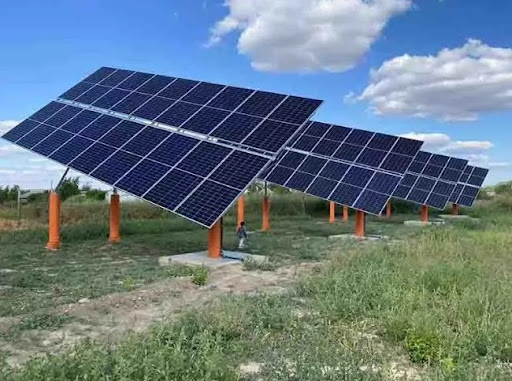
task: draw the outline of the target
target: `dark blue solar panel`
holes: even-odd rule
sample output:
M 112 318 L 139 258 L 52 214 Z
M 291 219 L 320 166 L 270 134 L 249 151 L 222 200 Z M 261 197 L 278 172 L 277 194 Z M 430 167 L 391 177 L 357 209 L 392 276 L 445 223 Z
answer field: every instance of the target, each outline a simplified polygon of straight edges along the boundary
M 73 137 L 73 135 L 67 132 L 61 130 L 57 130 L 47 138 L 40 143 L 33 147 L 32 146 L 32 150 L 44 156 L 48 156 L 57 149 Z
M 141 196 L 144 194 L 169 171 L 171 168 L 165 165 L 149 160 L 144 160 L 135 167 L 115 184 L 115 186 L 120 188 L 137 196 Z
M 440 178 L 448 181 L 457 182 L 459 179 L 462 173 L 463 172 L 454 169 L 446 168 L 445 168 L 442 173 L 441 172 Z
M 331 161 L 329 161 L 320 173 L 320 176 L 330 179 L 338 181 L 340 181 L 343 177 L 350 167 L 349 165 L 337 162 Z
M 297 169 L 305 159 L 307 157 L 303 153 L 291 152 L 286 152 L 285 154 L 279 162 L 279 165 L 293 169 Z
M 479 188 L 475 187 L 465 186 L 463 190 L 462 195 L 472 197 L 477 197 L 477 196 L 479 192 Z
M 233 114 L 223 122 L 214 130 L 211 133 L 212 136 L 231 141 L 236 142 L 240 142 L 244 140 L 262 121 L 262 119 L 246 115 L 237 114 Z
M 324 139 L 322 139 L 316 146 L 313 151 L 314 153 L 325 156 L 331 157 L 335 153 L 339 146 L 339 143 L 330 140 Z
M 450 201 L 456 203 L 463 190 L 464 187 L 465 186 L 459 183 L 456 186 L 450 197 Z
M 84 82 L 80 82 L 72 88 L 64 93 L 59 97 L 69 100 L 74 100 L 81 95 L 91 89 L 94 85 L 95 84 Z
M 81 94 L 78 98 L 74 99 L 78 102 L 87 104 L 91 104 L 109 92 L 111 89 L 110 87 L 102 86 L 97 85 L 93 87 L 86 92 Z
M 183 101 L 194 103 L 201 105 L 205 105 L 207 103 L 225 87 L 221 85 L 204 82 L 201 83 L 188 93 L 183 99 Z
M 179 127 L 199 110 L 200 106 L 188 103 L 181 102 L 177 102 L 170 108 L 154 120 L 175 127 Z
M 376 172 L 372 179 L 368 185 L 368 189 L 388 195 L 391 195 L 400 182 L 400 177 L 380 172 Z
M 70 106 L 66 106 L 66 107 L 59 111 L 51 117 L 44 122 L 47 124 L 58 128 L 60 127 L 65 123 L 82 111 L 82 109 L 76 107 Z
M 426 165 L 426 163 L 424 163 L 417 161 L 413 161 L 413 162 L 409 168 L 408 171 L 414 173 L 421 174 L 423 171 Z
M 388 152 L 373 149 L 369 148 L 365 148 L 357 159 L 356 163 L 365 165 L 378 168 L 386 156 Z
M 412 189 L 408 196 L 408 200 L 424 205 L 426 201 L 430 193 L 430 192 L 418 189 L 414 188 L 416 189 Z
M 434 187 L 436 182 L 435 180 L 424 177 L 419 177 L 419 178 L 414 187 L 415 189 L 419 189 L 424 190 L 430 192 Z
M 437 181 L 435 186 L 433 190 L 433 192 L 441 195 L 445 195 L 450 196 L 453 192 L 455 188 L 455 184 L 451 184 L 446 182 L 441 181 Z
M 401 185 L 412 187 L 416 182 L 418 180 L 418 176 L 413 175 L 408 173 L 407 175 L 406 173 L 401 183 Z
M 210 179 L 230 186 L 241 190 L 245 189 L 264 167 L 269 163 L 269 159 L 239 151 L 234 151 L 214 172 L 210 177 Z
M 86 78 L 84 81 L 94 83 L 98 83 L 116 71 L 114 70 L 117 70 L 109 67 L 103 67 L 98 70 Z
M 185 79 L 177 79 L 160 92 L 158 95 L 164 97 L 178 100 L 184 96 L 188 92 L 195 87 L 198 83 L 197 81 Z
M 289 96 L 268 118 L 272 119 L 300 125 L 307 121 L 321 104 L 321 101 L 302 98 L 293 96 Z
M 466 183 L 469 179 L 470 175 L 467 173 L 463 173 L 460 179 L 459 178 L 459 182 Z
M 347 144 L 346 143 L 341 145 L 341 146 L 338 150 L 334 155 L 334 157 L 343 160 L 347 161 L 354 162 L 362 151 L 364 147 L 355 145 Z
M 41 122 L 43 122 L 59 111 L 65 107 L 65 105 L 60 103 L 55 102 L 51 102 L 40 110 L 38 111 L 30 117 L 30 119 Z
M 310 122 L 304 133 L 311 136 L 319 137 L 319 138 L 323 137 L 328 130 L 329 130 L 330 126 L 329 124 L 318 122 Z
M 113 87 L 118 85 L 122 82 L 127 78 L 133 74 L 133 72 L 128 70 L 126 70 L 118 69 L 113 73 L 100 82 L 101 85 L 109 86 Z
M 15 127 L 2 136 L 4 137 L 3 138 L 8 140 L 12 142 L 15 142 L 22 137 L 27 134 L 38 126 L 39 126 L 39 123 L 31 120 L 26 120 L 20 123 Z
M 428 198 L 426 201 L 426 205 L 439 209 L 444 209 L 448 200 L 449 197 L 447 195 L 443 195 L 432 193 Z
M 368 190 L 364 190 L 361 195 L 358 199 L 354 206 L 355 209 L 364 211 L 375 214 L 380 214 L 385 207 L 389 199 L 390 196 Z
M 231 149 L 207 142 L 202 142 L 192 151 L 178 164 L 178 168 L 200 176 L 206 176 L 226 158 L 232 151 Z
M 399 185 L 396 190 L 393 194 L 393 196 L 400 198 L 406 199 L 408 195 L 411 190 L 411 188 L 406 186 L 400 185 Z
M 269 152 L 276 153 L 280 151 L 282 147 L 286 144 L 297 130 L 297 126 L 290 124 L 282 123 L 270 120 L 265 120 L 261 125 L 256 128 L 242 143 L 248 146 L 264 150 Z
M 209 102 L 208 106 L 222 109 L 232 111 L 238 108 L 254 91 L 247 89 L 233 87 L 229 87 L 225 89 L 217 96 L 211 101 Z
M 322 159 L 315 157 L 310 156 L 303 162 L 299 168 L 299 172 L 300 171 L 308 173 L 315 175 L 319 174 L 322 169 L 327 162 L 327 160 L 326 159 Z
M 122 146 L 138 133 L 144 126 L 134 122 L 124 120 L 115 127 L 100 139 L 100 142 L 119 148 Z
M 324 137 L 324 138 L 332 140 L 339 142 L 343 142 L 350 133 L 353 130 L 348 128 L 340 126 L 334 125 L 331 128 Z
M 376 172 L 371 170 L 363 168 L 357 167 L 351 167 L 348 171 L 343 179 L 343 182 L 352 185 L 364 188 L 368 183 L 374 174 Z
M 463 171 L 466 167 L 468 162 L 467 160 L 451 157 L 447 165 L 448 168 L 451 168 L 459 171 Z
M 206 226 L 212 225 L 218 218 L 236 199 L 240 192 L 232 188 L 210 181 L 206 181 L 175 211 L 178 213 L 201 223 Z
M 437 178 L 440 176 L 443 169 L 444 168 L 433 165 L 428 164 L 424 169 L 422 173 L 424 175 L 432 177 Z
M 410 157 L 405 156 L 391 153 L 387 157 L 384 161 L 381 166 L 382 169 L 391 171 L 399 173 L 405 173 L 409 166 L 411 162 Z
M 349 135 L 344 142 L 348 143 L 361 146 L 365 146 L 370 140 L 373 137 L 374 133 L 369 131 L 359 130 L 354 129 Z
M 18 144 L 26 148 L 31 148 L 46 138 L 53 133 L 55 129 L 47 125 L 41 124 L 18 141 L 17 144 Z
M 83 152 L 93 144 L 93 141 L 79 136 L 75 136 L 51 155 L 50 158 L 55 160 L 65 165 L 67 165 L 79 156 Z
M 484 178 L 488 175 L 489 171 L 488 169 L 483 168 L 475 167 L 472 174 L 473 176 L 477 176 L 483 178 Z
M 318 143 L 320 139 L 319 138 L 305 135 L 303 135 L 296 141 L 293 147 L 294 148 L 299 150 L 308 151 L 308 152 L 313 150 L 313 149 Z
M 482 186 L 483 183 L 485 179 L 478 176 L 471 175 L 467 182 L 467 183 L 475 186 L 478 187 Z
M 144 197 L 144 198 L 150 201 L 161 205 L 170 210 L 174 210 L 202 181 L 200 177 L 175 169 L 174 169 L 151 188 Z
M 146 127 L 138 134 L 126 144 L 122 148 L 123 150 L 142 156 L 146 156 L 155 148 L 168 137 L 172 134 L 167 131 L 158 128 Z
M 152 152 L 149 156 L 149 158 L 163 163 L 171 166 L 176 164 L 180 160 L 199 143 L 197 140 L 177 134 L 173 134 L 168 138 Z
M 70 165 L 73 168 L 77 170 L 86 174 L 90 173 L 92 171 L 105 160 L 115 152 L 115 148 L 100 143 L 96 143 L 92 146 L 81 155 L 76 158 Z
M 270 113 L 282 102 L 285 97 L 284 95 L 260 91 L 258 91 L 251 96 L 237 111 L 242 113 L 264 117 Z M 304 121 L 308 119 L 306 118 Z
M 286 186 L 299 191 L 305 191 L 313 181 L 315 177 L 315 176 L 302 172 L 301 172 L 296 171 L 292 176 L 287 183 Z
M 107 109 L 111 108 L 130 94 L 127 90 L 113 89 L 107 93 L 103 96 L 91 104 L 97 107 Z
M 385 151 L 389 151 L 393 146 L 394 145 L 398 138 L 394 136 L 387 135 L 379 133 L 376 133 L 372 138 L 368 144 L 369 149 L 370 148 L 383 150 Z
M 294 171 L 295 170 L 288 168 L 277 165 L 274 168 L 270 173 L 267 178 L 268 181 L 276 184 L 284 186 L 293 173 Z
M 147 82 L 137 89 L 137 93 L 138 92 L 146 94 L 155 95 L 158 93 L 176 79 L 173 77 L 169 77 L 158 75 L 156 75 Z
M 83 111 L 62 126 L 62 129 L 76 134 L 78 133 L 89 125 L 94 121 L 102 115 L 92 111 L 87 110 L 83 110 Z
M 430 164 L 438 166 L 443 167 L 448 163 L 449 159 L 449 157 L 442 155 L 435 154 L 431 157 L 430 162 Z
M 118 88 L 126 90 L 135 90 L 146 82 L 151 78 L 154 76 L 151 74 L 137 72 L 126 79 L 117 86 Z
M 142 94 L 133 92 L 112 108 L 112 110 L 120 113 L 129 114 L 133 113 L 137 109 L 147 102 L 151 97 L 150 95 Z
M 330 195 L 338 183 L 335 181 L 319 177 L 318 176 L 308 189 L 308 193 L 316 196 L 321 198 L 328 199 Z
M 218 126 L 229 116 L 229 112 L 227 111 L 205 107 L 196 114 L 183 125 L 182 128 L 192 131 L 204 134 L 208 134 Z M 234 128 L 234 135 L 237 136 L 236 132 L 239 128 L 232 126 L 232 131 Z
M 102 115 L 87 127 L 81 131 L 80 130 L 80 135 L 95 140 L 97 140 L 103 136 L 121 121 L 120 119 L 104 115 Z
M 154 120 L 161 114 L 175 103 L 175 101 L 167 98 L 155 97 L 147 102 L 147 103 L 143 105 L 138 109 L 133 112 L 133 115 L 142 118 L 150 120 Z
M 419 151 L 414 160 L 419 162 L 426 163 L 429 161 L 432 156 L 432 154 L 424 151 Z
M 393 148 L 391 152 L 398 154 L 410 156 L 415 156 L 418 152 L 418 150 L 422 147 L 423 143 L 422 141 L 418 141 L 409 139 L 400 138 Z
M 475 198 L 473 197 L 462 195 L 459 198 L 457 204 L 463 206 L 472 207 L 475 201 Z
M 123 151 L 118 151 L 108 159 L 96 169 L 90 175 L 96 178 L 109 184 L 114 184 L 142 159 L 139 156 L 133 155 Z
M 340 204 L 348 206 L 352 206 L 355 202 L 361 193 L 363 189 L 361 188 L 342 183 L 340 183 L 333 192 L 330 197 L 332 201 L 334 201 Z

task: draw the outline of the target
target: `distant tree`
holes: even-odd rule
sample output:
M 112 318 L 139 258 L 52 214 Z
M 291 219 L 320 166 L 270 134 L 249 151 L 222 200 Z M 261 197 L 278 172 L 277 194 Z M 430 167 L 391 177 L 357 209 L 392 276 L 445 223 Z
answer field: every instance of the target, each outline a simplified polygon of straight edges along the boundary
M 90 189 L 86 191 L 85 192 L 85 197 L 90 200 L 99 201 L 105 201 L 107 192 L 99 189 Z
M 494 190 L 496 194 L 503 194 L 512 193 L 512 182 L 510 181 L 506 182 L 504 182 L 499 184 L 495 186 Z
M 59 188 L 58 191 L 63 202 L 64 201 L 73 196 L 78 195 L 81 193 L 79 185 L 79 177 L 71 177 L 73 178 L 64 179 Z

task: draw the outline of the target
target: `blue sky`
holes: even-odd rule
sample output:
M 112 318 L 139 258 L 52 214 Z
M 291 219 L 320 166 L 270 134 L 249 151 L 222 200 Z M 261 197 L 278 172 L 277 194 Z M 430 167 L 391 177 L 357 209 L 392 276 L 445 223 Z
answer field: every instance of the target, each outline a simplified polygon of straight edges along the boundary
M 512 10 L 512 2 L 496 4 L 479 0 L 375 0 L 369 4 L 359 0 L 237 0 L 141 1 L 127 0 L 49 1 L 22 0 L 3 4 L 0 37 L 2 56 L 0 63 L 0 130 L 5 130 L 26 117 L 100 66 L 113 66 L 325 99 L 325 103 L 315 117 L 319 120 L 371 130 L 423 138 L 429 142 L 427 149 L 470 158 L 476 164 L 491 167 L 488 184 L 511 178 L 512 153 L 507 146 L 512 134 L 508 126 L 512 115 L 512 25 L 508 20 Z M 0 185 L 17 183 L 26 188 L 48 188 L 63 172 L 63 168 L 1 141 L 0 146 Z

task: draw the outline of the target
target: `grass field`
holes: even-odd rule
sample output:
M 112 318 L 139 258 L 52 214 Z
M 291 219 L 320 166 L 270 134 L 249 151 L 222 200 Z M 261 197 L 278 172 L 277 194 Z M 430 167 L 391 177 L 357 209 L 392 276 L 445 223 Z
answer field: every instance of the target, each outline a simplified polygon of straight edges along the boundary
M 235 283 L 253 282 L 254 287 L 231 295 L 219 286 L 223 276 L 212 272 L 205 288 L 191 284 L 198 269 L 158 266 L 160 256 L 206 249 L 206 231 L 180 219 L 140 205 L 125 205 L 121 245 L 107 245 L 106 205 L 64 207 L 63 250 L 53 254 L 45 251 L 46 233 L 44 212 L 30 218 L 29 229 L 0 233 L 0 357 L 6 360 L 0 371 L 0 380 L 396 380 L 512 380 L 512 260 L 510 256 L 512 219 L 509 215 L 512 203 L 504 198 L 482 203 L 470 213 L 481 220 L 453 221 L 444 226 L 421 229 L 403 226 L 404 219 L 418 219 L 417 215 L 396 214 L 392 220 L 369 218 L 367 233 L 388 236 L 387 240 L 366 243 L 327 237 L 352 231 L 352 224 L 327 224 L 327 206 L 290 196 L 291 207 L 273 204 L 272 232 L 251 234 L 248 251 L 269 256 L 274 272 L 261 272 L 255 267 L 238 274 Z M 179 313 L 165 315 L 147 329 L 125 334 L 112 341 L 98 335 L 49 356 L 41 356 L 16 366 L 9 349 L 27 346 L 28 339 L 38 333 L 47 338 L 67 327 L 93 324 L 90 313 L 67 313 L 68 306 L 80 306 L 80 301 L 117 300 L 157 289 L 168 285 L 150 307 L 182 302 L 196 298 L 200 301 L 180 309 Z M 225 245 L 228 249 L 236 246 L 233 214 L 225 219 Z M 261 223 L 257 204 L 249 204 L 247 222 L 250 231 L 256 231 Z M 141 312 L 136 308 L 110 307 L 109 312 L 119 310 L 126 315 Z M 264 284 L 274 287 L 277 291 L 268 291 Z M 296 275 L 289 269 L 302 268 Z

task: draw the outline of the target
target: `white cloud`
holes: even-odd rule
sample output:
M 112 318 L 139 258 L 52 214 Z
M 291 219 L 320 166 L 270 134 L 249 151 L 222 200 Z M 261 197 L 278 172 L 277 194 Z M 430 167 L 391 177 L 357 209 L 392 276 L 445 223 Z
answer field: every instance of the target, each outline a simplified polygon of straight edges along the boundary
M 416 56 L 404 55 L 385 62 L 376 70 L 372 70 L 370 84 L 357 99 L 361 101 L 369 101 L 376 114 L 417 117 L 421 118 L 432 117 L 447 121 L 472 121 L 477 119 L 481 113 L 508 110 L 512 109 L 512 49 L 491 47 L 477 40 L 470 39 L 464 46 L 453 49 L 444 49 L 434 56 Z
M 8 131 L 13 128 L 18 124 L 20 123 L 19 121 L 11 120 L 3 120 L 1 121 L 0 122 L 0 135 L 2 135 L 6 133 Z
M 495 161 L 491 159 L 488 155 L 482 154 L 473 154 L 466 157 L 470 162 L 469 164 L 475 166 L 486 168 L 494 170 L 506 169 L 511 167 L 512 165 L 510 162 L 500 161 Z
M 18 146 L 11 144 L 6 145 L 0 144 L 0 157 L 4 157 L 9 156 L 13 154 L 26 151 L 22 148 Z
M 439 147 L 443 147 L 448 145 L 451 143 L 451 139 L 448 135 L 441 133 L 421 133 L 411 132 L 400 136 L 411 139 L 416 140 L 424 141 L 423 149 L 427 150 L 430 149 L 435 149 Z
M 295 72 L 316 71 L 342 72 L 353 68 L 370 49 L 372 44 L 376 41 L 391 18 L 408 10 L 413 6 L 411 0 L 259 0 L 255 1 L 241 0 L 226 0 L 225 6 L 229 8 L 229 14 L 212 28 L 208 45 L 212 46 L 218 43 L 227 35 L 233 32 L 241 32 L 238 41 L 238 53 L 249 56 L 255 69 L 265 71 L 291 71 Z

